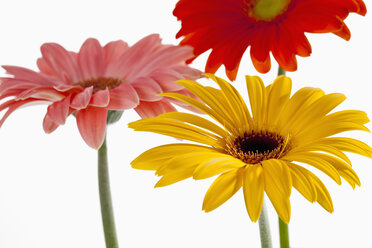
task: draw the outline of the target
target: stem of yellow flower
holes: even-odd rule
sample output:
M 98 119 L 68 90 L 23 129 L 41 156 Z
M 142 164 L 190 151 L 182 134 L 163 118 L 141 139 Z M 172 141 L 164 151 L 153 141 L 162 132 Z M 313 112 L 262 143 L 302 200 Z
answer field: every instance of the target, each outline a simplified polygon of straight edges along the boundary
M 288 224 L 287 224 L 280 219 L 280 217 L 278 217 L 279 225 L 280 243 L 280 248 L 289 248 L 289 235 Z M 279 66 L 278 72 L 278 76 L 287 74 L 286 73 L 286 71 L 284 70 Z
M 289 248 L 289 237 L 288 224 L 287 224 L 280 219 L 280 217 L 278 217 L 279 223 L 280 242 L 280 248 Z
M 119 248 L 117 239 L 115 223 L 113 210 L 112 203 L 110 187 L 109 176 L 106 140 L 106 136 L 102 145 L 98 151 L 98 171 L 99 189 L 102 219 L 105 238 L 106 248 Z
M 269 220 L 268 222 L 267 214 L 266 205 L 264 201 L 263 204 L 261 214 L 259 220 L 259 227 L 260 233 L 261 247 L 264 248 L 272 248 L 272 243 L 271 238 Z

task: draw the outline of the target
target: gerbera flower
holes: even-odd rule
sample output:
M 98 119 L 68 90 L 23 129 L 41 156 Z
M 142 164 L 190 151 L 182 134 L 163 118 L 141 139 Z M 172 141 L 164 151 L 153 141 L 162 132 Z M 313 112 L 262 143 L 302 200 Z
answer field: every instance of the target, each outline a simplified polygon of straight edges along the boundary
M 202 0 L 180 0 L 177 4 L 173 13 L 182 23 L 182 27 L 176 37 L 185 36 L 180 44 L 190 45 L 195 48 L 194 52 L 196 57 L 212 48 L 206 66 L 206 72 L 215 73 L 222 64 L 226 67 L 226 73 L 230 80 L 235 80 L 242 55 L 249 46 L 251 58 L 256 70 L 262 73 L 268 72 L 271 66 L 270 59 L 270 51 L 282 69 L 289 71 L 295 71 L 297 67 L 296 55 L 304 57 L 311 55 L 311 47 L 304 33 L 333 33 L 346 40 L 350 40 L 350 32 L 344 21 L 350 12 L 354 12 L 362 15 L 366 15 L 366 6 L 362 0 Z
M 97 40 L 91 38 L 86 40 L 78 53 L 67 51 L 60 45 L 53 43 L 46 43 L 41 46 L 42 57 L 37 62 L 40 72 L 36 72 L 25 68 L 13 66 L 3 66 L 7 73 L 14 77 L 1 78 L 0 93 L 0 99 L 12 98 L 0 105 L 0 111 L 7 109 L 7 111 L 0 121 L 0 126 L 13 111 L 26 104 L 33 102 L 46 101 L 49 105 L 43 123 L 44 132 L 51 133 L 60 125 L 64 124 L 67 117 L 72 113 L 76 113 L 77 126 L 82 137 L 89 146 L 96 149 L 100 147 L 104 139 L 106 128 L 106 119 L 109 110 L 122 110 L 134 108 L 141 117 L 153 117 L 159 114 L 176 110 L 171 104 L 170 100 L 157 94 L 165 92 L 177 92 L 191 95 L 180 85 L 173 82 L 179 79 L 195 79 L 200 77 L 200 72 L 187 66 L 185 61 L 193 56 L 192 47 L 181 47 L 170 45 L 162 45 L 157 33 L 146 37 L 130 47 L 122 40 L 111 42 L 102 47 Z
M 353 188 L 361 182 L 351 166 L 351 162 L 344 152 L 351 152 L 372 158 L 372 149 L 364 143 L 355 139 L 332 136 L 345 131 L 356 130 L 369 131 L 364 125 L 369 121 L 364 111 L 348 110 L 330 113 L 337 105 L 345 100 L 345 95 L 336 93 L 327 95 L 320 89 L 307 87 L 299 90 L 291 97 L 291 79 L 284 76 L 278 77 L 273 84 L 266 87 L 259 77 L 246 77 L 251 113 L 238 91 L 229 83 L 212 75 L 206 75 L 217 83 L 220 89 L 205 87 L 193 81 L 183 80 L 177 82 L 188 89 L 203 101 L 202 103 L 191 98 L 177 93 L 167 93 L 163 95 L 183 101 L 199 109 L 214 119 L 216 123 L 196 115 L 184 113 L 166 113 L 154 118 L 144 119 L 129 124 L 135 131 L 149 131 L 195 142 L 200 144 L 189 144 L 183 143 L 163 145 L 146 151 L 132 162 L 133 169 L 156 170 L 157 175 L 162 177 L 155 186 L 165 186 L 187 178 L 204 179 L 221 174 L 210 187 L 204 199 L 203 208 L 206 212 L 214 210 L 226 201 L 242 187 L 248 214 L 252 221 L 257 221 L 260 215 L 265 192 L 268 196 L 281 219 L 287 224 L 290 220 L 290 198 L 292 186 L 311 202 L 317 202 L 329 212 L 333 212 L 332 200 L 325 186 L 316 175 L 300 164 L 306 164 L 323 172 L 340 185 L 343 177 Z

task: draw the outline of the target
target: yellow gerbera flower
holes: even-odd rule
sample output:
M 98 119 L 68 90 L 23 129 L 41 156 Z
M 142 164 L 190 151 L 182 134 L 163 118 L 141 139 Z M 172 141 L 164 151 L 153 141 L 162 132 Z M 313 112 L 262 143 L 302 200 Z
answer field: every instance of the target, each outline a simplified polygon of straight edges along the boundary
M 354 188 L 360 185 L 359 178 L 352 168 L 350 161 L 344 152 L 351 152 L 372 158 L 372 149 L 366 144 L 356 139 L 332 136 L 341 132 L 353 130 L 370 131 L 363 125 L 370 121 L 365 112 L 354 110 L 347 110 L 329 113 L 338 105 L 345 100 L 345 96 L 339 93 L 325 94 L 321 89 L 308 87 L 302 88 L 291 97 L 291 79 L 282 75 L 266 88 L 259 77 L 246 76 L 247 86 L 252 116 L 242 97 L 231 84 L 211 74 L 206 74 L 217 83 L 220 89 L 202 86 L 196 82 L 185 80 L 177 82 L 200 98 L 201 102 L 187 96 L 175 93 L 166 93 L 161 95 L 176 99 L 192 105 L 213 118 L 218 124 L 196 115 L 176 112 L 164 114 L 154 118 L 143 119 L 129 124 L 135 131 L 148 131 L 196 142 L 201 144 L 189 144 L 181 143 L 158 146 L 143 153 L 131 163 L 134 168 L 146 170 L 156 170 L 157 175 L 162 177 L 155 186 L 165 186 L 187 178 L 204 179 L 221 174 L 212 184 L 206 194 L 202 208 L 207 212 L 214 210 L 230 198 L 242 187 L 247 211 L 252 221 L 256 222 L 260 216 L 265 192 L 266 193 L 281 219 L 287 224 L 290 220 L 290 198 L 292 186 L 311 202 L 318 202 L 326 211 L 333 212 L 333 204 L 327 189 L 317 176 L 297 163 L 308 164 L 325 173 L 337 183 L 341 185 L 341 176 Z

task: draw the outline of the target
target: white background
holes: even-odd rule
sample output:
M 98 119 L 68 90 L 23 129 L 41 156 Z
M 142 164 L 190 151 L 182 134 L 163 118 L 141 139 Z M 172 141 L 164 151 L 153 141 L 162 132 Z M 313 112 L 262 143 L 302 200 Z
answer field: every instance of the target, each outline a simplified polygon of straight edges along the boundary
M 70 117 L 65 125 L 48 135 L 42 131 L 42 120 L 46 110 L 46 105 L 20 109 L 11 115 L 0 130 L 0 247 L 11 248 L 50 248 L 105 247 L 101 224 L 97 184 L 96 151 L 88 147 L 79 135 L 74 118 Z M 132 109 L 126 112 L 121 121 L 110 127 L 108 131 L 109 158 L 113 197 L 120 247 L 140 248 L 144 247 L 181 248 L 260 247 L 258 225 L 250 221 L 246 212 L 241 191 L 218 209 L 208 214 L 201 211 L 203 197 L 213 179 L 201 181 L 187 180 L 168 187 L 153 189 L 157 179 L 152 172 L 135 170 L 130 167 L 130 161 L 148 148 L 175 141 L 173 139 L 147 133 L 135 133 L 127 128 L 127 123 L 139 119 Z M 69 50 L 77 51 L 87 37 L 97 37 L 103 45 L 112 40 L 123 39 L 131 44 L 151 33 L 159 33 L 165 43 L 178 44 L 174 37 L 181 25 L 171 13 L 177 0 L 152 1 L 148 0 L 92 1 L 13 0 L 0 2 L 1 37 L 0 42 L 0 64 L 18 65 L 36 69 L 36 60 L 40 55 L 39 46 L 45 42 L 57 42 Z M 331 215 L 316 204 L 309 203 L 294 190 L 291 198 L 292 216 L 290 227 L 291 247 L 372 247 L 372 160 L 359 156 L 350 155 L 362 183 L 362 187 L 352 190 L 345 182 L 340 186 L 318 172 L 331 193 L 336 211 Z M 299 71 L 288 74 L 293 80 L 294 91 L 305 86 L 321 87 L 327 92 L 342 92 L 348 97 L 340 109 L 361 109 L 372 115 L 372 100 L 371 96 L 372 18 L 352 14 L 346 21 L 353 35 L 349 43 L 331 34 L 319 35 L 308 35 L 314 51 L 310 58 L 299 59 Z M 245 97 L 244 74 L 257 75 L 246 52 L 235 84 Z M 274 245 L 278 248 L 277 219 L 272 206 L 268 204 Z M 347 135 L 359 138 L 372 145 L 371 134 L 355 132 Z M 276 66 L 273 60 L 273 70 L 262 77 L 267 85 L 276 77 Z M 207 58 L 207 53 L 196 60 L 192 66 L 202 70 Z M 216 74 L 226 78 L 222 69 Z

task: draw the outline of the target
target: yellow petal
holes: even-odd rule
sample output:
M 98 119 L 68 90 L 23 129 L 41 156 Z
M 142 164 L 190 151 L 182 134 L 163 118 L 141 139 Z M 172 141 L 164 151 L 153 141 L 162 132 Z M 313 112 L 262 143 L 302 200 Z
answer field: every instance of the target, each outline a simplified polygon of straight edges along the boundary
M 193 176 L 193 178 L 197 180 L 204 179 L 211 177 L 229 170 L 234 169 L 240 168 L 245 166 L 245 163 L 240 160 L 233 157 L 229 155 L 222 155 L 222 154 L 218 156 L 215 156 L 209 160 L 206 161 L 199 164 L 199 165 L 195 170 Z
M 269 160 L 265 160 L 261 162 L 262 164 L 263 169 L 265 177 L 265 181 L 267 180 L 275 185 L 278 191 L 280 191 L 283 196 L 288 197 L 290 196 L 292 187 L 292 180 L 290 172 L 286 162 L 276 159 L 271 159 Z
M 372 158 L 372 148 L 365 143 L 361 141 L 352 138 L 340 137 L 331 137 L 329 138 L 325 138 L 318 141 L 318 143 L 334 146 L 337 149 L 339 149 L 343 151 L 350 152 L 362 155 L 367 157 Z
M 128 126 L 136 131 L 144 131 L 157 133 L 173 137 L 175 138 L 184 139 L 208 145 L 215 147 L 224 148 L 224 143 L 223 139 L 216 136 L 208 132 L 196 127 L 177 121 L 171 119 L 167 119 L 155 117 L 156 118 L 150 118 L 142 119 L 138 121 L 134 122 L 128 124 Z
M 329 94 L 321 97 L 314 102 L 301 112 L 299 116 L 290 123 L 291 127 L 290 130 L 294 136 L 301 132 L 305 128 L 310 125 L 315 121 L 317 121 L 322 118 L 338 105 L 345 100 L 345 95 L 337 93 L 332 93 L 334 94 Z
M 259 219 L 261 212 L 263 203 L 264 195 L 264 183 L 263 170 L 261 165 L 257 164 L 255 165 L 247 166 L 245 170 L 243 181 L 243 190 L 246 208 L 249 216 L 252 221 L 255 222 Z
M 179 155 L 175 155 L 156 171 L 156 174 L 160 176 L 168 173 L 172 173 L 177 171 L 178 170 L 182 170 L 191 167 L 195 167 L 199 165 L 201 163 L 203 163 L 212 159 L 219 156 L 223 156 L 225 155 L 220 153 L 214 152 L 208 152 L 196 151 L 196 152 Z
M 196 115 L 187 113 L 177 112 L 169 112 L 163 114 L 157 117 L 159 117 L 168 119 L 172 119 L 184 122 L 186 122 L 193 125 L 198 126 L 205 129 L 215 133 L 220 136 L 224 138 L 227 134 L 227 131 L 222 128 L 221 127 L 206 119 Z
M 205 87 L 196 82 L 188 80 L 181 80 L 177 81 L 177 83 L 183 86 L 191 92 L 197 96 L 207 105 L 212 109 L 219 113 L 223 118 L 224 120 L 229 122 L 231 124 L 237 124 L 236 121 L 237 119 L 233 114 L 227 107 L 219 102 L 215 95 L 214 95 Z
M 264 84 L 260 78 L 256 76 L 246 76 L 246 84 L 249 96 L 253 119 L 257 127 L 262 127 L 263 123 L 263 122 L 266 118 L 266 107 L 267 101 L 266 90 Z
M 235 119 L 240 123 L 247 123 L 247 121 L 249 125 L 252 125 L 252 120 L 246 105 L 243 99 L 237 90 L 230 84 L 224 80 L 220 78 L 216 77 L 212 74 L 206 74 L 206 76 L 210 78 L 218 84 L 221 89 L 221 91 L 228 105 L 226 106 L 226 110 L 231 112 L 235 114 Z
M 289 223 L 290 219 L 291 212 L 291 208 L 289 198 L 289 196 L 284 195 L 278 187 L 275 182 L 271 180 L 272 178 L 266 173 L 265 172 L 265 167 L 264 169 L 264 181 L 265 187 L 264 185 L 265 191 L 266 193 L 273 205 L 276 211 L 279 216 L 285 223 Z
M 160 95 L 173 98 L 184 102 L 198 109 L 206 114 L 210 116 L 217 121 L 224 127 L 228 130 L 232 130 L 234 126 L 229 120 L 225 119 L 223 115 L 215 110 L 210 108 L 204 104 L 190 97 L 177 93 L 161 93 L 163 94 L 158 94 Z
M 324 154 L 318 154 L 315 156 L 317 156 L 321 158 L 326 161 L 333 166 L 346 181 L 354 188 L 355 188 L 355 184 L 356 185 L 360 186 L 360 181 L 356 173 L 352 168 L 351 165 L 347 164 L 341 160 L 338 159 L 332 156 L 331 156 Z
M 350 160 L 340 149 L 336 148 L 330 144 L 328 145 L 322 144 L 317 141 L 314 141 L 316 142 L 305 144 L 307 145 L 298 146 L 292 149 L 291 152 L 291 153 L 304 152 L 310 152 L 317 151 L 329 153 L 338 157 L 342 159 L 351 165 L 351 161 Z
M 327 189 L 318 177 L 316 176 L 311 172 L 300 166 L 291 163 L 290 167 L 292 168 L 296 168 L 297 172 L 298 172 L 302 173 L 313 186 L 313 187 L 316 191 L 315 196 L 316 194 L 316 201 L 326 210 L 331 213 L 333 212 L 333 205 L 332 200 L 329 193 Z
M 341 179 L 339 174 L 337 170 L 329 163 L 320 157 L 317 153 L 310 152 L 294 153 L 289 152 L 289 153 L 285 155 L 282 159 L 290 161 L 295 161 L 305 163 L 310 165 L 320 170 L 326 174 L 336 182 L 336 183 L 340 185 L 341 183 Z
M 267 126 L 270 127 L 272 126 L 275 127 L 278 120 L 280 116 L 284 106 L 286 105 L 289 99 L 291 92 L 292 82 L 290 78 L 284 76 L 280 76 L 273 82 L 267 101 Z
M 167 186 L 180 181 L 188 178 L 191 177 L 194 170 L 196 166 L 192 166 L 194 167 L 190 167 L 183 170 L 179 170 L 174 172 L 163 175 L 161 179 L 156 183 L 155 187 L 160 187 Z
M 294 121 L 298 119 L 302 112 L 310 106 L 314 102 L 324 95 L 324 93 L 321 89 L 317 88 L 306 87 L 297 91 L 289 100 L 283 110 L 281 116 L 280 114 L 278 125 L 281 129 L 283 133 L 287 133 L 291 130 Z
M 149 170 L 156 170 L 166 161 L 170 159 L 176 155 L 181 155 L 189 153 L 205 151 L 206 152 L 216 151 L 216 149 L 199 145 L 175 143 L 176 144 L 169 144 L 156 147 L 144 152 L 139 156 L 131 162 L 132 167 L 136 169 Z
M 203 203 L 203 211 L 209 212 L 215 209 L 221 205 L 233 196 L 242 186 L 242 179 L 243 169 L 234 169 L 236 170 L 229 171 L 219 176 L 213 183 L 208 190 L 205 196 Z
M 287 162 L 288 165 L 291 173 L 293 185 L 297 190 L 300 193 L 309 201 L 311 202 L 315 202 L 317 197 L 316 193 L 317 193 L 316 187 L 313 184 L 311 179 L 309 179 L 306 172 L 307 170 L 293 163 Z

